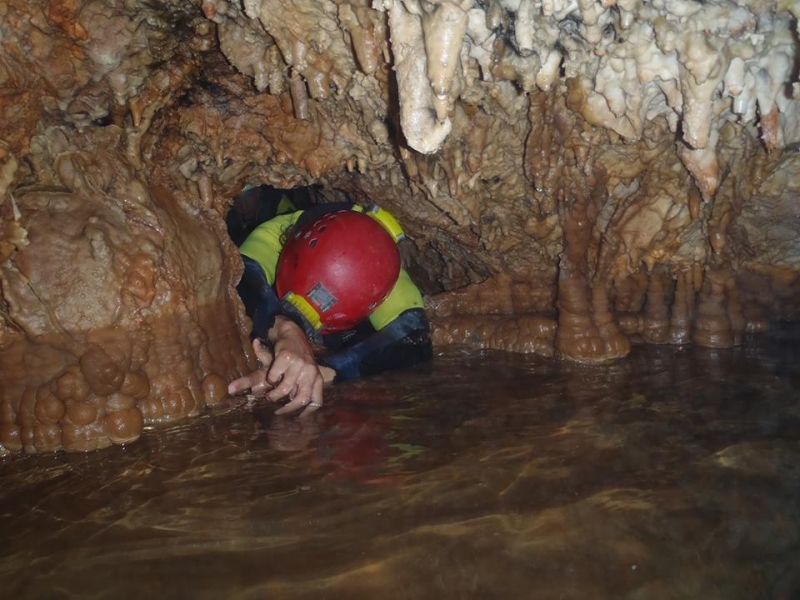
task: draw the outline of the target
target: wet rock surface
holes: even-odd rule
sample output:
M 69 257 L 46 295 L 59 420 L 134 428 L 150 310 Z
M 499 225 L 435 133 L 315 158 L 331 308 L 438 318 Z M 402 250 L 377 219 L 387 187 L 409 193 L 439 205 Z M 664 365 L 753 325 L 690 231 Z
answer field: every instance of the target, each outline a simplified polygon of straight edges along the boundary
M 151 191 L 125 160 L 120 144 L 121 130 L 111 127 L 94 137 L 69 139 L 69 132 L 55 128 L 34 141 L 44 146 L 52 161 L 43 162 L 40 177 L 50 183 L 23 188 L 14 196 L 28 234 L 26 245 L 0 268 L 0 279 L 13 328 L 5 329 L 0 373 L 3 383 L 0 420 L 0 446 L 7 451 L 45 452 L 90 450 L 136 441 L 144 426 L 197 415 L 226 396 L 228 380 L 247 370 L 248 355 L 242 351 L 241 311 L 230 293 L 236 268 L 215 229 L 202 215 L 190 216 L 174 196 L 162 188 Z
M 520 598 L 793 598 L 798 594 L 800 459 L 800 376 L 797 330 L 745 338 L 742 346 L 730 349 L 636 345 L 627 358 L 603 368 L 499 352 L 474 353 L 451 348 L 428 365 L 336 388 L 323 410 L 310 420 L 276 418 L 270 405 L 221 404 L 210 413 L 172 428 L 147 431 L 136 445 L 80 455 L 9 457 L 0 462 L 0 536 L 0 584 L 14 598 L 71 597 L 253 598 L 268 595 L 296 598 Z

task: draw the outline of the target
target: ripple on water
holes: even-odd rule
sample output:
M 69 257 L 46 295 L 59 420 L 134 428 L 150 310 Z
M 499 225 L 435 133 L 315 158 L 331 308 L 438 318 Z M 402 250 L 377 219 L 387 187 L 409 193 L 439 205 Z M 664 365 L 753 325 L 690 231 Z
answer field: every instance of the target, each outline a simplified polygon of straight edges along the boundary
M 137 444 L 89 454 L 21 457 L 0 460 L 0 585 L 9 597 L 308 598 L 791 598 L 800 593 L 800 371 L 796 339 L 760 337 L 734 350 L 637 346 L 628 358 L 611 366 L 590 367 L 502 353 L 447 351 L 427 365 L 329 389 L 324 409 L 308 420 L 276 417 L 267 403 L 234 402 L 168 429 L 147 431 Z

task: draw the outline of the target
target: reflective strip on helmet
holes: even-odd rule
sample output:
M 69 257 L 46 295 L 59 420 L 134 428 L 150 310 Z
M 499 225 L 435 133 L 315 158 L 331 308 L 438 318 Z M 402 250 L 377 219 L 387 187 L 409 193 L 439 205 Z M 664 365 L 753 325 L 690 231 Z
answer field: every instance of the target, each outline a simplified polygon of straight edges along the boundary
M 402 241 L 406 237 L 402 227 L 392 214 L 377 205 L 371 205 L 366 207 L 358 205 L 354 205 L 352 210 L 366 214 L 381 224 L 384 229 L 389 233 L 396 243 Z
M 288 302 L 308 321 L 315 331 L 320 330 L 322 325 L 319 314 L 305 298 L 292 292 L 288 292 L 284 297 L 283 300 Z

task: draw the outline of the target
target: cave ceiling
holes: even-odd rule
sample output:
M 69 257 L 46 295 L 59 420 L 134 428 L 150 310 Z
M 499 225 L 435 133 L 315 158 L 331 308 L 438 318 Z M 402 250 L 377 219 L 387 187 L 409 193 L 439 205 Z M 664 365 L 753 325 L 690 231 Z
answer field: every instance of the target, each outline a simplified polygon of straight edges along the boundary
M 800 257 L 800 127 L 797 45 L 800 2 L 727 0 L 285 0 L 203 1 L 6 0 L 0 4 L 0 369 L 3 379 L 0 450 L 84 450 L 136 439 L 143 425 L 194 415 L 224 396 L 224 383 L 254 364 L 246 343 L 248 324 L 233 290 L 242 267 L 222 221 L 234 195 L 246 185 L 320 186 L 322 199 L 345 195 L 391 209 L 410 234 L 405 259 L 426 295 L 437 340 L 600 363 L 627 355 L 632 341 L 729 347 L 774 319 L 797 319 Z

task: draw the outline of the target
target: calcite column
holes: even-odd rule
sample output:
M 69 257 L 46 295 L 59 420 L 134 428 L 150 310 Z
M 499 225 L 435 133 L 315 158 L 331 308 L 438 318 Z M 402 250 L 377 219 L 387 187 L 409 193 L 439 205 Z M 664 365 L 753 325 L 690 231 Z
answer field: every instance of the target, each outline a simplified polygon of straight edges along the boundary
M 559 274 L 558 285 L 558 326 L 556 334 L 556 350 L 560 356 L 571 358 L 580 362 L 593 362 L 590 358 L 602 355 L 603 346 L 596 328 L 591 320 L 587 286 L 584 278 L 578 273 L 567 268 L 563 263 Z
M 560 356 L 579 362 L 592 363 L 608 362 L 627 355 L 630 350 L 630 342 L 620 330 L 609 308 L 608 285 L 601 276 L 596 275 L 590 289 L 587 276 L 577 263 L 579 259 L 586 265 L 588 231 L 580 231 L 588 225 L 585 212 L 577 201 L 571 209 L 565 223 L 565 251 L 560 264 L 557 301 L 558 315 L 558 327 L 556 335 L 556 349 Z
M 556 349 L 561 356 L 578 362 L 593 363 L 608 362 L 627 355 L 630 350 L 630 341 L 620 330 L 609 308 L 607 272 L 597 257 L 600 252 L 595 227 L 599 207 L 606 198 L 604 172 L 591 170 L 588 146 L 579 142 L 575 145 L 574 162 L 585 175 L 584 179 L 571 182 L 568 197 L 560 201 L 560 217 L 564 234 L 564 248 L 560 261 L 557 302 L 558 314 L 558 329 L 556 335 Z
M 691 268 L 677 275 L 674 295 L 671 312 L 669 328 L 669 344 L 682 345 L 690 343 L 691 339 L 691 330 L 695 299 L 694 278 Z
M 558 327 L 556 335 L 556 350 L 560 356 L 579 362 L 597 364 L 612 361 L 627 355 L 630 350 L 630 341 L 620 330 L 608 307 L 608 297 L 606 284 L 596 282 L 591 291 L 591 297 L 585 279 L 580 274 L 562 267 L 558 282 Z
M 746 329 L 746 323 L 740 298 L 737 282 L 732 273 L 728 270 L 725 285 L 725 293 L 728 316 L 730 320 L 733 336 L 733 345 L 740 345 L 742 342 L 742 336 Z
M 658 344 L 665 343 L 668 339 L 670 320 L 666 286 L 668 274 L 663 266 L 657 264 L 650 274 L 648 285 L 644 319 L 641 335 L 645 342 Z
M 728 313 L 725 295 L 726 281 L 729 275 L 726 271 L 718 269 L 710 269 L 705 272 L 703 282 L 693 323 L 692 336 L 692 341 L 701 346 L 719 348 L 732 346 L 734 342 L 734 334 Z

